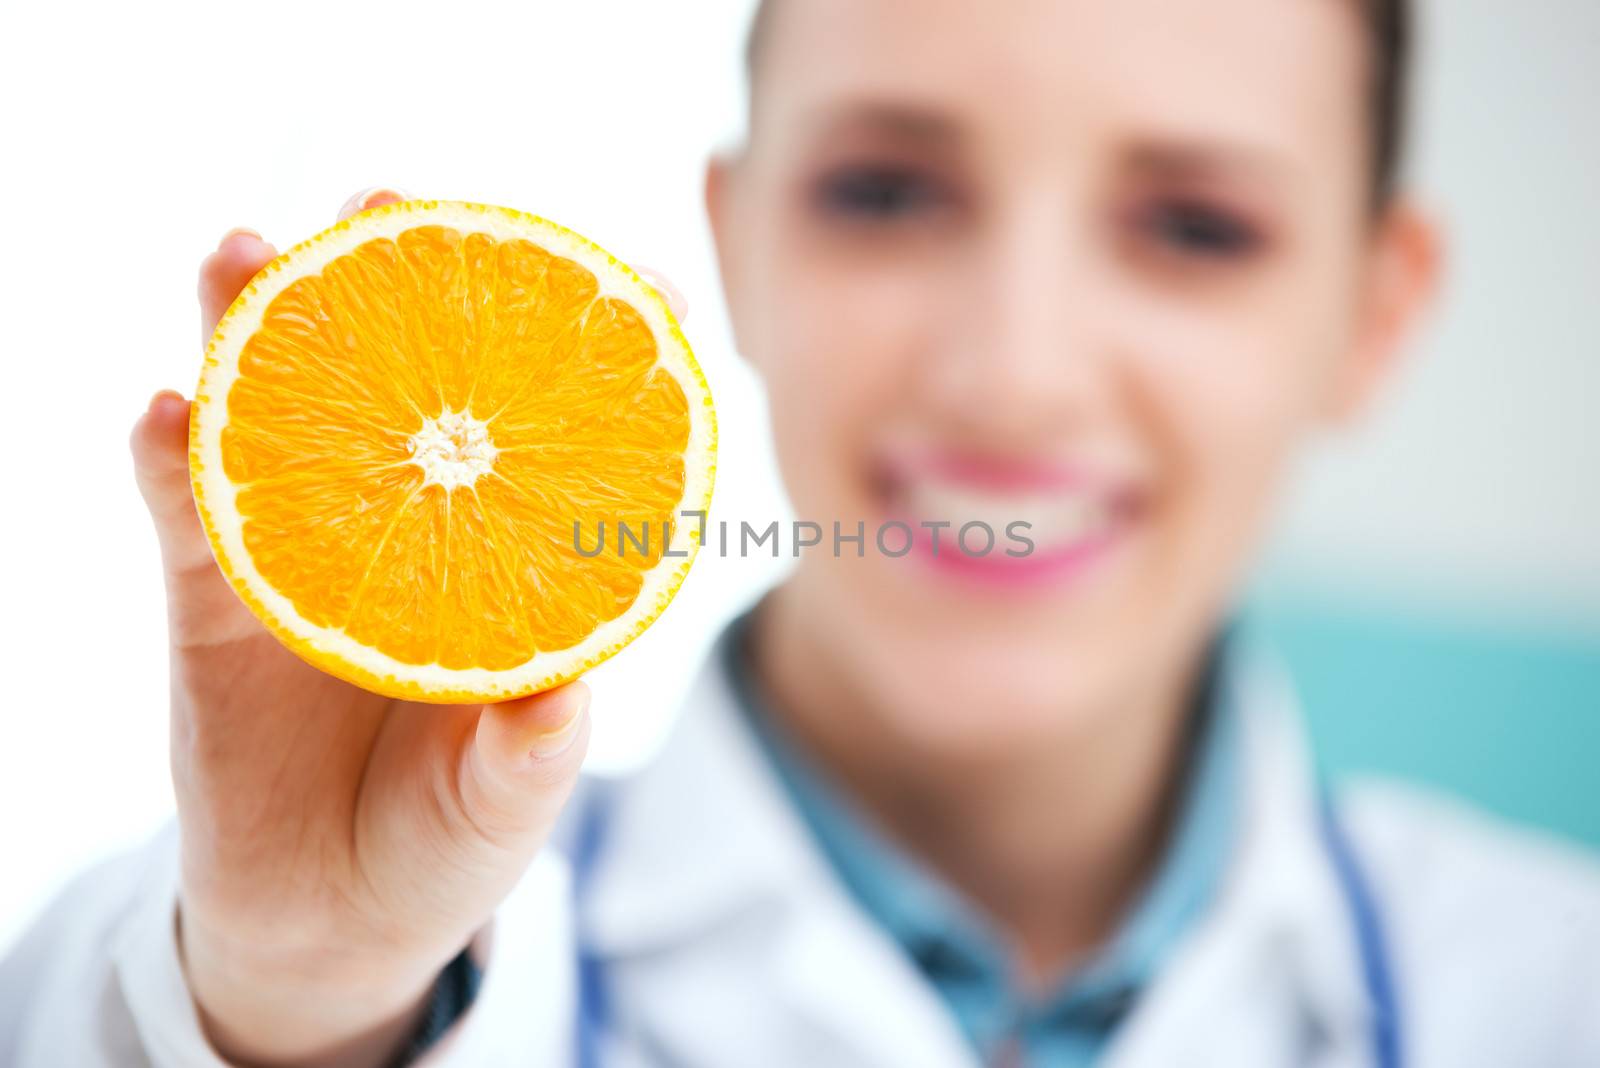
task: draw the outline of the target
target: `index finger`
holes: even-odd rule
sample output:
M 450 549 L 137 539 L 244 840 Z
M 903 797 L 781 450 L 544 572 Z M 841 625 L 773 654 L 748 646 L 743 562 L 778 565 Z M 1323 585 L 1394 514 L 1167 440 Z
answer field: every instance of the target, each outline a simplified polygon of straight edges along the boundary
M 198 294 L 201 313 L 202 345 L 209 341 L 220 319 L 251 278 L 277 256 L 277 250 L 252 229 L 236 228 L 223 236 L 216 249 L 202 262 L 199 274 Z
M 342 221 L 362 212 L 391 204 L 402 202 L 410 198 L 404 191 L 389 186 L 378 186 L 357 192 L 347 199 L 340 209 L 337 216 L 338 221 Z
M 200 272 L 199 295 L 201 310 L 202 344 L 208 342 L 222 316 L 250 279 L 277 255 L 277 250 L 254 230 L 240 227 L 229 231 L 220 241 L 217 249 L 203 261 Z M 390 187 L 375 187 L 354 194 L 339 211 L 339 219 L 343 220 L 358 212 L 405 199 L 405 193 Z

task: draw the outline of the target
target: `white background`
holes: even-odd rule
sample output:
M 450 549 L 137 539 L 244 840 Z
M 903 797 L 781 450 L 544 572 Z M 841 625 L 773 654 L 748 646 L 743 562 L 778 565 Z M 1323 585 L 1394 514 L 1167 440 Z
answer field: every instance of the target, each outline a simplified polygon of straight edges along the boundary
M 0 245 L 4 394 L 0 427 L 4 512 L 0 789 L 0 947 L 76 868 L 148 834 L 171 809 L 165 750 L 166 680 L 162 597 L 155 546 L 130 476 L 125 433 L 152 390 L 169 385 L 191 392 L 199 367 L 193 269 L 228 227 L 249 224 L 283 247 L 321 228 L 353 190 L 393 182 L 419 195 L 507 203 L 565 222 L 627 259 L 666 271 L 692 300 L 687 327 L 716 391 L 723 438 L 716 515 L 733 521 L 785 514 L 771 466 L 760 388 L 731 350 L 701 211 L 700 180 L 706 152 L 736 135 L 741 117 L 737 55 L 745 0 L 342 6 L 298 1 L 248 4 L 38 3 L 9 11 L 0 45 Z M 1437 0 L 1421 94 L 1417 176 L 1451 226 L 1455 260 L 1447 305 L 1391 399 L 1362 436 L 1324 449 L 1286 515 L 1274 560 L 1292 579 L 1472 605 L 1532 619 L 1600 620 L 1600 291 L 1600 136 L 1600 7 L 1591 0 Z M 647 754 L 717 624 L 779 573 L 780 563 L 702 557 L 673 608 L 627 654 L 596 672 L 596 765 L 625 766 Z

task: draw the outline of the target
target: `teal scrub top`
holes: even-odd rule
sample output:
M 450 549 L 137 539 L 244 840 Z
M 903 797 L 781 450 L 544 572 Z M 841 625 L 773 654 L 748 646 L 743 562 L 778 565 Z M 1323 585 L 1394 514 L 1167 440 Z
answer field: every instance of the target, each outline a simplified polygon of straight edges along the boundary
M 862 909 L 897 944 L 938 995 L 978 1055 L 987 1062 L 1058 1068 L 1094 1065 L 1126 1016 L 1219 888 L 1238 821 L 1241 738 L 1236 715 L 1218 682 L 1229 639 L 1225 629 L 1211 644 L 1192 702 L 1177 809 L 1162 855 L 1150 879 L 1108 940 L 1082 965 L 1058 980 L 1046 997 L 1017 990 L 1004 942 L 993 924 L 951 886 L 886 837 L 854 801 L 793 743 L 764 705 L 746 652 L 751 618 L 749 613 L 733 622 L 719 640 L 719 655 L 742 711 L 788 795 L 840 879 Z

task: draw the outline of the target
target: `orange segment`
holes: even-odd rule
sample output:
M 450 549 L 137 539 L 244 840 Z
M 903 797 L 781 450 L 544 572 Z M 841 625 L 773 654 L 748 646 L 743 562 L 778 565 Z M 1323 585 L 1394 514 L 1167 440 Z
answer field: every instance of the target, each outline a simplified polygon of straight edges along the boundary
M 601 249 L 551 223 L 504 209 L 441 202 L 408 202 L 360 215 L 289 251 L 254 280 L 224 318 L 210 346 L 191 428 L 191 465 L 197 501 L 217 559 L 241 595 L 281 640 L 317 666 L 381 692 L 427 700 L 480 700 L 531 692 L 573 677 L 622 647 L 662 611 L 689 567 L 699 524 L 680 515 L 708 507 L 716 432 L 708 388 L 675 321 L 658 294 Z

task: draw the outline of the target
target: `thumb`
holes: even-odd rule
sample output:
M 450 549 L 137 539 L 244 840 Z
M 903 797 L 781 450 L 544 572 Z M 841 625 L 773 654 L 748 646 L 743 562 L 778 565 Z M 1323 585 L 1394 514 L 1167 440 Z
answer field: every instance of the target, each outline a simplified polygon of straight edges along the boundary
M 536 848 L 547 837 L 573 789 L 588 745 L 590 690 L 583 682 L 575 682 L 532 696 L 485 706 L 463 757 L 459 795 L 468 823 L 496 844 L 513 848 Z

